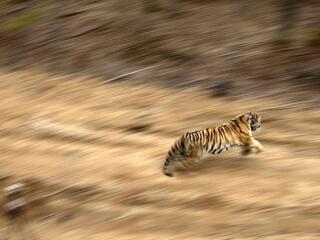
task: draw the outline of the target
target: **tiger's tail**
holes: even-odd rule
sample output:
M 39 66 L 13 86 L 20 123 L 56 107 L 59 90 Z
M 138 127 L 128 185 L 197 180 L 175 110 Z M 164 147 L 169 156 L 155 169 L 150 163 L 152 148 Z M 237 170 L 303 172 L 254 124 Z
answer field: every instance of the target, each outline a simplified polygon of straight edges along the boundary
M 168 158 L 167 157 L 163 167 L 163 174 L 169 177 L 173 177 L 173 170 L 171 166 L 170 165 L 170 159 Z
M 165 162 L 163 166 L 163 174 L 169 177 L 173 177 L 174 175 L 175 163 L 177 162 L 186 156 L 187 146 L 187 141 L 188 132 L 180 137 L 170 149 L 168 152 Z

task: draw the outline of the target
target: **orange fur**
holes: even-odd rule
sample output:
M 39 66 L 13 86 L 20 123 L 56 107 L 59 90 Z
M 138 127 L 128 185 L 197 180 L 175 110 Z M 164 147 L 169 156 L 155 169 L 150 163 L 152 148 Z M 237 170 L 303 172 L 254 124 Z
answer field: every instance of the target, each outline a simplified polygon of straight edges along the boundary
M 176 167 L 189 167 L 211 154 L 219 154 L 232 148 L 237 146 L 242 148 L 242 153 L 246 154 L 251 152 L 252 148 L 254 148 L 259 152 L 261 152 L 263 148 L 259 142 L 252 137 L 252 131 L 254 131 L 261 126 L 261 118 L 255 113 L 250 112 L 238 116 L 226 123 L 217 127 L 191 132 L 188 132 L 182 135 L 174 144 L 168 152 L 163 168 L 163 173 L 168 176 L 173 177 Z

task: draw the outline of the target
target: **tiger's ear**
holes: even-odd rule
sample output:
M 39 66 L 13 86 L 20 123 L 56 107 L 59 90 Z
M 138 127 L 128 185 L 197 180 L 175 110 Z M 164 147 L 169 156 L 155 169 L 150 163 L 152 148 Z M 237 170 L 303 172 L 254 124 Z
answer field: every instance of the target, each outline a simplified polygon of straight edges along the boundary
M 247 112 L 245 115 L 250 119 L 254 118 L 253 117 L 253 113 L 251 112 Z

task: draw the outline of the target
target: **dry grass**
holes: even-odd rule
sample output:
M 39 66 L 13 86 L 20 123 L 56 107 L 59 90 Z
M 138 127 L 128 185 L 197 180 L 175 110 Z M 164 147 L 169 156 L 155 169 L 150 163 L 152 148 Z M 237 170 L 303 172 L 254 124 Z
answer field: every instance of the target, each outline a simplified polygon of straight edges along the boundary
M 320 239 L 319 206 L 319 122 L 319 110 L 306 105 L 298 106 L 288 104 L 285 95 L 280 98 L 273 97 L 255 98 L 250 97 L 226 98 L 210 98 L 208 93 L 195 88 L 181 91 L 171 90 L 149 85 L 133 85 L 122 83 L 101 85 L 98 78 L 67 76 L 53 77 L 37 72 L 0 73 L 1 120 L 0 131 L 0 176 L 12 176 L 11 181 L 31 178 L 35 191 L 30 196 L 49 193 L 76 183 L 78 187 L 71 188 L 62 194 L 33 207 L 32 221 L 42 239 L 51 239 L 58 236 L 62 239 L 226 239 Z M 168 178 L 162 175 L 161 168 L 167 150 L 177 136 L 186 130 L 214 126 L 248 110 L 259 112 L 264 120 L 263 128 L 255 134 L 265 147 L 265 153 L 242 157 L 237 150 L 213 157 L 193 170 L 181 173 L 175 178 Z M 56 126 L 45 131 L 33 124 L 40 121 L 44 125 Z

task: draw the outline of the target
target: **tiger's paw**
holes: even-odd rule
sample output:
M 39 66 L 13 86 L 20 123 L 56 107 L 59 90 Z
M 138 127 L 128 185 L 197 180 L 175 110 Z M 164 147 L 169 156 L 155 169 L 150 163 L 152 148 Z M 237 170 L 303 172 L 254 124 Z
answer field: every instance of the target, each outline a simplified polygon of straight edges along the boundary
M 262 146 L 261 146 L 257 148 L 256 149 L 255 153 L 258 154 L 262 152 L 264 151 L 262 150 L 264 150 Z
M 174 175 L 172 173 L 166 172 L 163 174 L 169 177 L 173 177 Z

